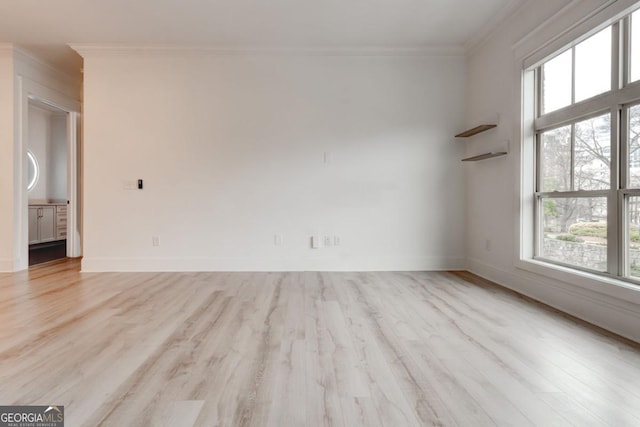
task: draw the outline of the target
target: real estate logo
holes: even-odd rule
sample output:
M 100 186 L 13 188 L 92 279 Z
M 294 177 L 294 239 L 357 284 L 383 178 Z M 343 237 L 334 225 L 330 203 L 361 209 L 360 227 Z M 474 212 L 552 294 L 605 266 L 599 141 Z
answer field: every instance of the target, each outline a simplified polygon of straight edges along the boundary
M 45 405 L 39 406 L 31 405 L 33 406 L 0 406 L 0 427 L 64 427 L 64 406 Z

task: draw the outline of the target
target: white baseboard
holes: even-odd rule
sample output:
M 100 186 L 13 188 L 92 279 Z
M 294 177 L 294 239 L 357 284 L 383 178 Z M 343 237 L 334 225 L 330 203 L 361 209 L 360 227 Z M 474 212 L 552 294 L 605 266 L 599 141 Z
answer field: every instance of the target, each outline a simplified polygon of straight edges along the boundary
M 344 258 L 330 257 L 302 258 L 206 258 L 202 257 L 176 258 L 94 258 L 85 256 L 82 261 L 82 272 L 134 272 L 191 271 L 426 271 L 460 270 L 465 268 L 465 258 L 430 257 L 370 257 L 362 258 L 348 257 Z
M 497 268 L 476 259 L 467 259 L 467 265 L 469 271 L 477 275 L 581 319 L 637 342 L 640 342 L 640 305 L 636 304 L 597 292 L 545 277 L 522 270 L 509 271 Z

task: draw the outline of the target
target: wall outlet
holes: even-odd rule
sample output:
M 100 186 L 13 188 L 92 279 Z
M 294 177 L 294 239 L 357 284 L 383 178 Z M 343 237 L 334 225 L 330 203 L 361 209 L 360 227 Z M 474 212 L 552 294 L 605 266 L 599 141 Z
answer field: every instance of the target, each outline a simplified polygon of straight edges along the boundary
M 152 236 L 152 245 L 155 247 L 160 246 L 160 243 L 159 236 Z
M 322 247 L 321 240 L 320 236 L 316 235 L 315 235 L 311 237 L 311 247 L 314 249 L 318 249 Z
M 486 239 L 485 242 L 485 251 L 490 252 L 491 250 L 492 243 L 490 239 Z
M 332 244 L 332 240 L 330 236 L 324 236 L 323 242 L 324 244 L 324 246 L 331 246 Z
M 333 245 L 336 246 L 340 246 L 341 242 L 341 237 L 337 235 L 333 236 Z
M 283 242 L 283 236 L 278 234 L 275 234 L 274 237 L 274 245 L 277 246 L 281 246 Z

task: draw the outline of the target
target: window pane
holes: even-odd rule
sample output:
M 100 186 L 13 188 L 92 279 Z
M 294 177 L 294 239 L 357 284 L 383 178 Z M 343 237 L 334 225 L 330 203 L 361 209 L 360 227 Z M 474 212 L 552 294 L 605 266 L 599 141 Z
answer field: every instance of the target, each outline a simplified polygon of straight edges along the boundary
M 631 46 L 630 69 L 630 81 L 635 81 L 640 79 L 640 11 L 635 11 L 631 16 Z
M 571 104 L 572 80 L 572 51 L 569 50 L 542 65 L 543 73 L 542 72 L 543 79 L 542 86 L 543 92 L 542 96 L 543 100 L 542 105 L 543 113 L 553 111 Z
M 634 196 L 628 197 L 627 210 L 627 217 L 629 222 L 627 231 L 628 235 L 628 249 L 629 271 L 629 276 L 639 278 L 640 276 L 640 197 Z
M 628 184 L 630 188 L 640 188 L 640 104 L 629 108 L 628 121 L 628 155 L 629 161 L 628 168 Z
M 545 258 L 567 264 L 600 271 L 606 271 L 607 265 L 607 209 L 606 198 L 602 197 L 592 198 L 541 198 L 542 208 L 543 241 L 540 255 Z
M 575 103 L 607 91 L 611 90 L 611 27 L 608 27 L 577 45 L 575 48 Z
M 574 190 L 591 190 L 608 189 L 610 186 L 610 166 L 611 160 L 610 133 L 611 129 L 610 118 L 610 114 L 606 114 L 601 116 L 576 123 L 575 127 L 574 178 Z
M 542 133 L 540 137 L 541 145 L 541 155 L 542 159 L 541 168 L 540 191 L 545 192 L 556 191 L 571 190 L 571 126 L 566 126 Z

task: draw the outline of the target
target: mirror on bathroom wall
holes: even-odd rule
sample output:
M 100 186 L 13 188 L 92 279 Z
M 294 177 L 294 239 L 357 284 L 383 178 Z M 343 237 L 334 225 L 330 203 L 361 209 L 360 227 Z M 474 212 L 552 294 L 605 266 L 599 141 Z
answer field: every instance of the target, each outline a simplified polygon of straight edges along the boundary
M 28 166 L 27 164 L 28 172 L 28 180 L 27 191 L 31 191 L 37 184 L 39 177 L 39 168 L 37 160 L 34 154 L 29 149 L 27 152 L 27 156 Z

